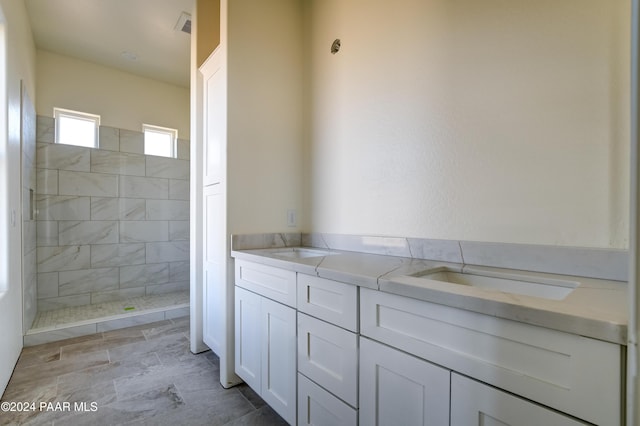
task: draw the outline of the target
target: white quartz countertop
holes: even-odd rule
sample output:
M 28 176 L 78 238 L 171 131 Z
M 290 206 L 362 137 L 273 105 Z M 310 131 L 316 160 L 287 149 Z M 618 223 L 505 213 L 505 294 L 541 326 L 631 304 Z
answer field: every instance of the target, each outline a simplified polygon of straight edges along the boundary
M 364 287 L 502 318 L 539 326 L 619 344 L 625 345 L 627 334 L 627 282 L 476 266 L 365 253 L 320 249 L 324 252 L 312 257 L 288 257 L 286 251 L 297 248 L 269 248 L 271 249 L 232 250 L 233 257 Z M 534 278 L 555 279 L 577 282 L 578 286 L 562 300 L 554 300 L 420 278 L 412 275 L 440 266 L 445 266 L 453 270 L 470 269 L 474 272 L 487 273 L 510 273 Z

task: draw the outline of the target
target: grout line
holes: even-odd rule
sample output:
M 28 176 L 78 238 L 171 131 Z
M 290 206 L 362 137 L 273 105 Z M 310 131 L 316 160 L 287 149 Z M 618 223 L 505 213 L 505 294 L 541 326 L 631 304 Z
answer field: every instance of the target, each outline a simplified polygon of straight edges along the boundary
M 254 408 L 253 412 L 257 411 L 259 408 L 254 405 L 238 388 L 239 387 L 234 387 L 234 388 L 237 392 L 239 394 L 248 402 L 250 406 Z M 246 386 L 253 391 L 248 385 Z M 252 413 L 250 412 L 251 413 L 247 413 L 247 415 Z M 244 417 L 243 415 L 241 418 Z
M 461 241 L 457 241 L 460 253 L 461 261 L 462 259 L 463 269 L 465 265 L 466 267 L 465 259 L 464 261 L 464 256 L 462 248 Z

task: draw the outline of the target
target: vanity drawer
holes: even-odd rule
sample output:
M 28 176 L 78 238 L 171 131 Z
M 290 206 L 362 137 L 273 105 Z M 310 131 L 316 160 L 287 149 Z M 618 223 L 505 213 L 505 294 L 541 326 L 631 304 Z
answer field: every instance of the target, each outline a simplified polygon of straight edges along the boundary
M 360 293 L 361 334 L 468 376 L 593 423 L 613 425 L 621 423 L 622 348 L 618 345 L 518 322 L 363 288 Z
M 298 310 L 354 332 L 358 331 L 358 300 L 357 298 L 358 290 L 357 286 L 347 284 L 318 277 L 301 274 L 299 273 L 297 279 L 298 291 L 297 289 Z
M 358 422 L 358 415 L 357 411 L 304 376 L 298 373 L 298 425 L 326 425 L 357 426 Z
M 298 312 L 298 371 L 311 379 L 352 406 L 357 407 L 357 388 L 358 358 L 357 335 L 348 331 L 304 314 Z
M 294 308 L 296 307 L 296 272 L 282 269 L 260 264 L 236 259 L 235 264 L 235 284 L 238 286 L 254 292 L 268 298 Z

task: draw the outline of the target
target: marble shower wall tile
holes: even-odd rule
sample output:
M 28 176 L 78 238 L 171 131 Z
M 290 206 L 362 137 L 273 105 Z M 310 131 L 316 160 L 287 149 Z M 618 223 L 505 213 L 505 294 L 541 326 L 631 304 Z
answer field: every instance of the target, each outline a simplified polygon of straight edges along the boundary
M 37 220 L 90 220 L 90 197 L 62 196 L 40 195 L 36 197 L 36 204 L 38 212 Z
M 90 172 L 90 149 L 88 148 L 50 143 L 38 143 L 36 155 L 36 167 L 40 168 L 61 170 L 87 172 Z
M 146 175 L 150 177 L 168 178 L 177 179 L 189 179 L 189 161 L 155 156 L 146 156 Z
M 120 151 L 123 152 L 138 154 L 144 154 L 144 136 L 142 132 L 137 132 L 129 130 L 120 129 Z
M 178 139 L 177 142 L 177 158 L 180 159 L 186 160 L 190 160 L 190 140 Z
M 58 246 L 58 221 L 38 221 L 36 229 L 36 244 L 38 247 L 53 246 Z
M 100 269 L 92 269 L 72 271 L 64 271 L 59 273 L 59 295 L 62 296 L 117 289 L 119 286 L 119 268 L 102 268 Z
M 119 213 L 120 199 L 113 197 L 91 197 L 90 204 L 91 220 L 119 220 Z
M 173 262 L 169 263 L 169 281 L 173 282 L 186 281 L 190 280 L 190 265 L 188 261 L 184 261 L 182 262 Z
M 120 198 L 119 213 L 119 219 L 122 220 L 134 221 L 135 220 L 142 220 L 146 219 L 146 200 L 142 199 L 138 199 Z
M 172 200 L 147 200 L 146 205 L 146 214 L 147 220 L 165 220 L 180 221 L 189 220 L 189 210 L 190 206 L 188 201 Z
M 190 221 L 169 221 L 169 240 L 172 241 L 189 240 L 190 234 Z
M 144 220 L 146 217 L 146 202 L 142 199 L 91 197 L 91 220 Z
M 148 294 L 147 287 L 157 287 L 153 292 L 164 292 L 179 288 L 184 289 L 184 283 L 189 281 L 189 140 L 178 140 L 178 159 L 144 156 L 144 138 L 141 132 L 102 126 L 99 130 L 99 149 L 54 144 L 55 120 L 48 117 L 37 117 L 37 149 L 34 141 L 34 167 L 25 171 L 25 182 L 33 181 L 36 191 L 36 220 L 29 226 L 36 238 L 32 257 L 37 268 L 32 275 L 37 281 L 37 302 L 41 310 L 114 300 Z
M 146 243 L 146 263 L 159 263 L 166 262 L 185 261 L 189 260 L 189 241 L 178 241 L 176 242 L 168 242 Z
M 161 263 L 157 264 L 149 264 L 130 266 L 125 266 L 120 268 L 120 275 L 119 279 L 121 288 L 138 287 L 144 286 L 148 284 L 152 284 L 167 283 L 170 278 L 170 264 L 166 263 Z
M 168 179 L 144 177 L 120 176 L 120 196 L 127 198 L 158 199 L 168 199 L 169 191 L 169 184 Z
M 37 282 L 38 292 L 37 290 L 38 299 L 47 298 L 58 297 L 59 272 L 49 272 L 47 273 L 37 273 Z
M 118 197 L 118 177 L 115 175 L 95 173 L 64 171 L 60 170 L 58 179 L 59 193 L 61 195 L 95 196 L 110 197 Z
M 92 268 L 110 267 L 143 264 L 145 263 L 145 244 L 137 243 L 129 244 L 116 244 L 96 245 L 92 246 L 90 262 Z
M 90 267 L 91 254 L 90 246 L 70 246 L 48 247 L 37 247 L 38 272 L 49 272 L 86 269 Z
M 137 287 L 135 288 L 128 288 L 116 290 L 100 292 L 95 292 L 91 294 L 91 304 L 95 304 L 127 299 L 127 298 L 145 296 L 145 287 Z
M 120 130 L 116 128 L 104 126 L 99 126 L 99 150 L 120 151 Z
M 42 169 L 36 169 L 36 194 L 57 195 L 58 193 L 58 170 Z
M 38 311 L 45 311 L 58 309 L 68 307 L 75 306 L 79 306 L 86 305 L 90 303 L 90 294 L 82 294 L 78 295 L 66 296 L 59 297 L 42 299 L 38 299 Z
M 190 184 L 189 180 L 175 179 L 169 179 L 169 198 L 173 200 L 190 200 Z
M 184 282 L 170 283 L 154 285 L 150 285 L 146 287 L 146 295 L 164 294 L 169 293 L 188 290 L 189 288 L 189 280 Z
M 148 242 L 169 241 L 169 225 L 167 221 L 120 221 L 120 242 Z
M 145 156 L 140 154 L 135 154 L 95 150 L 91 151 L 91 172 L 100 173 L 106 173 L 124 175 L 145 176 Z
M 26 220 L 23 223 L 23 250 L 25 254 L 27 254 L 35 250 L 37 246 L 37 226 L 38 222 L 34 221 Z
M 53 117 L 38 116 L 36 122 L 36 141 L 43 143 L 54 143 L 55 133 L 55 121 Z
M 73 245 L 104 244 L 109 244 L 118 243 L 118 222 L 114 221 L 58 221 L 58 228 L 59 232 L 58 241 L 60 246 Z

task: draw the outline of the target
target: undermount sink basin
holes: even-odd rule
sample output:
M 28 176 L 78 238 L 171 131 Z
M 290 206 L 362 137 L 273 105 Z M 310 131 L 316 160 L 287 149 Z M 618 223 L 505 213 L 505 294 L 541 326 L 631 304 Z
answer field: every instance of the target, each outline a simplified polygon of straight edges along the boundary
M 574 289 L 578 287 L 579 283 L 574 281 L 562 280 L 511 274 L 504 274 L 489 272 L 485 274 L 475 272 L 460 272 L 446 268 L 440 268 L 436 270 L 427 271 L 414 275 L 416 277 L 450 283 L 503 292 L 536 297 L 554 300 L 562 300 L 568 296 Z
M 291 258 L 302 258 L 321 257 L 329 255 L 334 255 L 339 253 L 319 249 L 305 248 L 292 248 L 272 253 L 272 255 L 280 257 Z

